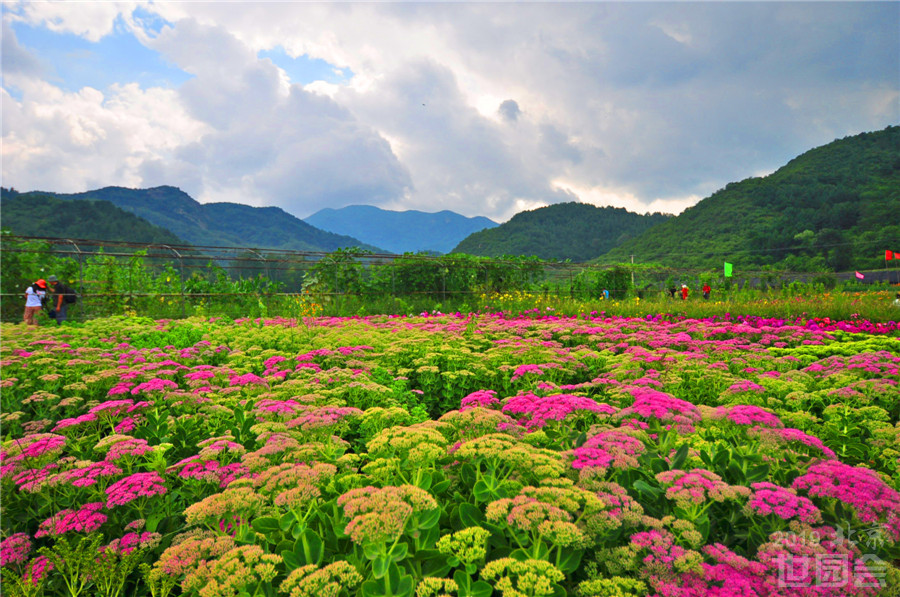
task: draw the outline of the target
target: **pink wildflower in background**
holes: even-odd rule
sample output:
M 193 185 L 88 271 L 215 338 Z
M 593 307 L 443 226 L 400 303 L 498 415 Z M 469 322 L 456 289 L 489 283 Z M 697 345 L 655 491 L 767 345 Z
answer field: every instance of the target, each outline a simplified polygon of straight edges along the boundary
M 299 417 L 287 421 L 286 425 L 288 429 L 299 427 L 303 430 L 310 430 L 327 427 L 336 424 L 349 417 L 361 415 L 363 411 L 357 408 L 351 407 L 344 407 L 325 406 L 308 410 Z
M 253 409 L 263 415 L 268 414 L 286 416 L 291 416 L 300 411 L 308 407 L 292 399 L 280 400 L 266 398 L 258 401 Z
M 701 505 L 708 499 L 721 502 L 727 499 L 736 499 L 741 496 L 749 496 L 750 488 L 729 485 L 723 481 L 720 476 L 706 469 L 693 469 L 689 471 L 679 470 L 665 471 L 657 474 L 656 478 L 663 486 L 668 486 L 665 494 L 667 498 L 675 501 L 680 507 L 688 508 L 692 505 Z
M 37 586 L 46 575 L 48 573 L 54 569 L 53 564 L 48 560 L 46 556 L 38 556 L 30 563 L 26 572 L 23 576 L 23 580 L 30 582 L 33 586 Z
M 594 413 L 602 415 L 612 415 L 618 412 L 616 408 L 604 403 L 599 403 L 589 398 L 578 396 L 563 394 L 541 397 L 529 393 L 508 398 L 500 411 L 513 416 L 519 414 L 521 423 L 531 430 L 543 427 L 550 421 L 561 421 L 570 415 L 582 411 L 586 413 Z
M 814 464 L 802 475 L 794 480 L 792 488 L 805 490 L 809 496 L 834 498 L 854 508 L 860 521 L 870 523 L 886 520 L 886 529 L 894 542 L 900 542 L 900 494 L 888 485 L 871 469 L 849 466 L 834 459 Z
M 694 424 L 702 419 L 699 409 L 691 403 L 652 389 L 639 387 L 629 389 L 635 400 L 631 406 L 623 409 L 617 414 L 617 418 L 624 419 L 637 415 L 643 418 L 652 418 L 662 421 L 675 423 L 677 430 L 682 433 L 689 433 L 694 431 Z
M 747 511 L 761 515 L 768 515 L 773 514 L 785 520 L 797 519 L 805 523 L 811 524 L 821 522 L 821 512 L 808 498 L 797 496 L 796 491 L 766 482 L 752 484 L 753 493 L 747 504 Z
M 161 541 L 161 534 L 153 532 L 136 533 L 132 532 L 125 535 L 119 539 L 115 539 L 106 546 L 100 549 L 103 551 L 110 551 L 117 554 L 129 554 L 136 549 L 151 549 L 157 546 Z
M 35 538 L 46 536 L 58 536 L 70 532 L 77 532 L 90 533 L 100 528 L 107 521 L 107 516 L 99 511 L 103 508 L 102 502 L 86 503 L 78 510 L 66 509 L 59 512 L 41 523 L 38 530 L 35 534 Z
M 748 436 L 758 432 L 761 437 L 770 437 L 775 439 L 780 442 L 798 442 L 806 446 L 816 449 L 829 458 L 835 458 L 835 453 L 830 449 L 818 438 L 808 434 L 798 429 L 793 428 L 773 429 L 759 428 L 750 430 Z
M 97 415 L 101 414 L 107 417 L 115 418 L 129 410 L 134 404 L 133 400 L 129 399 L 120 399 L 103 402 L 89 409 L 88 413 Z
M 95 485 L 101 477 L 112 477 L 121 474 L 122 470 L 110 462 L 104 461 L 93 462 L 84 467 L 72 469 L 59 474 L 57 478 L 57 482 L 66 482 L 75 487 L 85 487 Z
M 611 467 L 619 469 L 638 467 L 638 457 L 645 452 L 645 445 L 638 439 L 622 431 L 608 430 L 591 437 L 581 446 L 572 450 L 573 459 L 572 467 L 576 469 L 591 467 L 606 469 Z
M 757 406 L 749 405 L 735 405 L 726 407 L 718 407 L 716 413 L 715 418 L 725 418 L 730 421 L 740 425 L 760 425 L 773 428 L 780 428 L 785 427 L 778 417 L 768 411 Z
M 242 375 L 235 375 L 230 377 L 229 382 L 232 386 L 239 386 L 241 387 L 249 385 L 260 385 L 267 386 L 268 384 L 265 379 L 252 373 L 247 373 Z
M 58 468 L 58 464 L 53 462 L 40 469 L 28 469 L 17 474 L 13 477 L 13 481 L 20 491 L 28 493 L 34 493 L 39 491 L 46 485 L 52 481 L 56 476 L 54 472 Z
M 485 408 L 490 408 L 499 405 L 500 401 L 497 397 L 497 393 L 493 390 L 477 390 L 462 398 L 460 411 L 478 407 Z
M 77 417 L 64 419 L 60 420 L 52 429 L 51 431 L 60 431 L 60 430 L 79 426 L 85 423 L 96 421 L 98 419 L 97 415 L 91 413 L 87 413 Z
M 166 494 L 167 490 L 160 475 L 156 471 L 147 473 L 135 473 L 117 482 L 106 489 L 108 508 L 127 504 L 140 498 Z
M 31 552 L 32 546 L 29 536 L 25 533 L 17 533 L 8 537 L 0 542 L 0 567 L 3 567 L 15 564 L 23 564 L 27 559 L 28 554 Z
M 142 393 L 159 392 L 178 389 L 178 384 L 175 382 L 167 379 L 155 378 L 139 384 L 130 390 L 131 395 L 136 395 Z

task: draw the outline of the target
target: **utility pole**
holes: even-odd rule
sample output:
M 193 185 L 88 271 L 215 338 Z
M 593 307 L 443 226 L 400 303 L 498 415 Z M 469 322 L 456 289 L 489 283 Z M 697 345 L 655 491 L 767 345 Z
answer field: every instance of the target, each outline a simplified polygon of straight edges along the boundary
M 631 271 L 631 280 L 632 286 L 634 289 L 634 267 L 633 269 L 634 262 L 634 256 L 632 253 L 631 258 L 631 262 L 632 266 Z

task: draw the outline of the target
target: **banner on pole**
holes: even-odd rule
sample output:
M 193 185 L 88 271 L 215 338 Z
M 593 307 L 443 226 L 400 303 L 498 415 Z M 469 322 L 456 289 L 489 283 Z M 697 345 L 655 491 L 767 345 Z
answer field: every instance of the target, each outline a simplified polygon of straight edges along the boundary
M 855 274 L 858 279 L 864 279 L 865 277 L 863 274 L 858 271 L 856 271 Z
M 731 277 L 733 273 L 733 267 L 731 263 L 725 262 L 724 265 L 724 276 L 727 277 Z
M 886 250 L 885 253 L 885 260 L 890 260 L 894 259 L 895 253 L 890 250 Z M 897 258 L 900 259 L 900 257 Z

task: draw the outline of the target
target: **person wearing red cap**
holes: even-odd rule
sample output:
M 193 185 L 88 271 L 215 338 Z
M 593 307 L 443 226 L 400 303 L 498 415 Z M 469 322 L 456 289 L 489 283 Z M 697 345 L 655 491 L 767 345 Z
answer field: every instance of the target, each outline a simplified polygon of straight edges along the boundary
M 45 280 L 39 279 L 28 287 L 25 292 L 26 302 L 24 316 L 24 321 L 26 325 L 38 326 L 38 322 L 36 318 L 41 309 L 42 303 L 46 295 L 46 290 L 47 286 Z

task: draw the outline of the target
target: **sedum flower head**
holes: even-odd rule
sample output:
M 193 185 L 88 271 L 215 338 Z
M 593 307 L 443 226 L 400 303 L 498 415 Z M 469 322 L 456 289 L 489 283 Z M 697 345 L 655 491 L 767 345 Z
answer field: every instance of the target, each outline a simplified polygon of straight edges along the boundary
M 258 545 L 244 545 L 234 547 L 215 560 L 201 563 L 187 574 L 182 584 L 183 589 L 197 592 L 200 597 L 236 597 L 246 588 L 269 582 L 277 576 L 277 566 L 283 561 L 280 556 L 266 553 Z
M 442 536 L 435 546 L 440 552 L 457 558 L 462 564 L 476 564 L 482 561 L 486 555 L 486 545 L 491 532 L 481 527 L 467 527 L 455 533 Z
M 547 561 L 530 559 L 521 561 L 510 558 L 503 558 L 487 563 L 481 572 L 482 578 L 492 583 L 495 589 L 500 592 L 503 597 L 525 597 L 545 595 L 552 595 L 555 589 L 554 584 L 560 582 L 565 578 L 563 573 Z
M 363 578 L 353 566 L 347 562 L 340 560 L 321 568 L 315 565 L 308 565 L 292 570 L 279 587 L 279 593 L 288 593 L 290 597 L 338 597 L 343 594 L 350 594 L 352 590 L 362 582 Z
M 666 497 L 676 502 L 679 507 L 688 508 L 693 505 L 703 504 L 708 498 L 720 502 L 730 499 L 736 499 L 741 496 L 746 497 L 750 494 L 750 488 L 728 485 L 716 474 L 705 469 L 693 469 L 689 471 L 677 470 L 665 471 L 657 474 L 656 478 L 662 485 L 667 486 Z
M 459 588 L 457 584 L 454 580 L 446 578 L 426 577 L 416 586 L 416 597 L 449 597 L 451 593 L 456 593 Z

